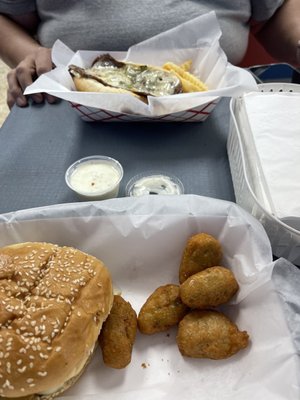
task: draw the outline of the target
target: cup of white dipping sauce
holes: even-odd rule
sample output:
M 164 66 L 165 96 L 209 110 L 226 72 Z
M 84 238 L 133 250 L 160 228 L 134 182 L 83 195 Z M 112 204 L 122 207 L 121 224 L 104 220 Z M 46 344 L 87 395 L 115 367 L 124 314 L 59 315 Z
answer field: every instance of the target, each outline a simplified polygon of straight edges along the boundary
M 116 160 L 110 157 L 98 155 L 83 158 L 72 164 L 66 171 L 65 178 L 67 185 L 75 192 L 79 195 L 82 200 L 101 200 L 118 197 L 120 181 L 123 179 L 123 169 L 120 163 Z
M 178 195 L 184 193 L 184 188 L 182 182 L 176 177 L 172 175 L 153 172 L 154 173 L 141 174 L 134 177 L 129 181 L 126 187 L 126 192 L 127 196 L 157 195 Z

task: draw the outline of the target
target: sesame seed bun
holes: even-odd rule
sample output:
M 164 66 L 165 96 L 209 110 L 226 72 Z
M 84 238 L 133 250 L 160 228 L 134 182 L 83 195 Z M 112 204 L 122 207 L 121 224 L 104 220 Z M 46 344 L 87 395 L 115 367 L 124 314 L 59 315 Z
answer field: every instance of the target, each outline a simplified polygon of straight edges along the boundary
M 28 242 L 0 248 L 0 396 L 10 398 L 53 398 L 73 384 L 83 371 L 92 355 L 101 328 L 110 311 L 113 300 L 113 292 L 110 274 L 102 262 L 94 257 L 71 247 L 60 247 L 51 243 Z

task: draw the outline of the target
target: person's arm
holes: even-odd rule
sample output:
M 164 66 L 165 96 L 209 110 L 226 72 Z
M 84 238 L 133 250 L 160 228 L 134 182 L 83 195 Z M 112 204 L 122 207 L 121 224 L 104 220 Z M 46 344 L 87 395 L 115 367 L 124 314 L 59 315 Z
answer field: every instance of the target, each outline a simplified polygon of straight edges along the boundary
M 41 46 L 33 37 L 38 25 L 38 17 L 33 13 L 17 17 L 12 17 L 16 20 L 4 15 L 0 15 L 0 35 L 1 39 L 0 46 L 0 58 L 8 65 L 12 68 L 8 75 L 8 88 L 7 103 L 10 108 L 16 103 L 20 106 L 26 106 L 28 102 L 27 98 L 23 95 L 24 89 L 34 81 L 40 75 L 52 69 L 51 53 L 51 49 L 46 48 Z M 44 97 L 42 94 L 35 94 L 31 96 L 34 101 L 39 103 L 43 101 Z M 52 96 L 44 95 L 49 102 L 55 101 Z
M 296 65 L 300 65 L 300 55 L 298 49 L 300 38 L 300 0 L 285 0 L 283 4 L 269 21 L 257 28 L 255 35 L 257 38 L 269 53 L 271 55 L 279 61 L 281 61 Z
M 0 46 L 0 58 L 8 65 L 12 68 L 16 67 L 28 54 L 34 51 L 39 47 L 40 47 L 36 40 L 32 36 L 36 30 L 38 22 L 37 16 L 33 13 L 19 17 L 14 17 L 10 18 L 0 14 L 0 35 L 1 39 Z M 12 18 L 14 18 L 14 22 Z

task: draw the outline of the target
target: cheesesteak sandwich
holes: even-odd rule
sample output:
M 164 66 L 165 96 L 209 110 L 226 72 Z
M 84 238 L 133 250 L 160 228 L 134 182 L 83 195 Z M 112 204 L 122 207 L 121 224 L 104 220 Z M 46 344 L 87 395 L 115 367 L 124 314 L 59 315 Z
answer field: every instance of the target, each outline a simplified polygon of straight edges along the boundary
M 70 247 L 60 247 L 51 243 L 28 242 L 8 246 L 0 249 L 0 396 L 5 398 L 50 399 L 60 394 L 74 383 L 83 371 L 91 357 L 103 323 L 109 314 L 113 300 L 112 282 L 108 270 L 101 261 L 92 256 Z
M 182 89 L 181 81 L 172 71 L 168 71 L 158 67 L 127 62 L 122 62 L 115 59 L 109 54 L 103 54 L 95 59 L 90 68 L 83 68 L 73 65 L 69 65 L 69 72 L 73 79 L 75 86 L 78 91 L 84 91 L 110 93 L 128 93 L 137 97 L 146 103 L 148 95 L 155 96 L 160 96 L 171 95 L 181 93 Z

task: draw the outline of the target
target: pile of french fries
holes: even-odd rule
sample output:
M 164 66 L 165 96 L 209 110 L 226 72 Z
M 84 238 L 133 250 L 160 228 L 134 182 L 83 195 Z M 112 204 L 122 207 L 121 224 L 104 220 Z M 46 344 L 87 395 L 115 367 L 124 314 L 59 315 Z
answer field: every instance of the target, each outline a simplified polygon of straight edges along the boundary
M 183 93 L 196 92 L 207 91 L 208 87 L 203 82 L 190 72 L 192 65 L 192 60 L 187 60 L 183 64 L 179 65 L 172 62 L 168 62 L 164 64 L 162 68 L 168 71 L 172 72 L 181 80 Z

